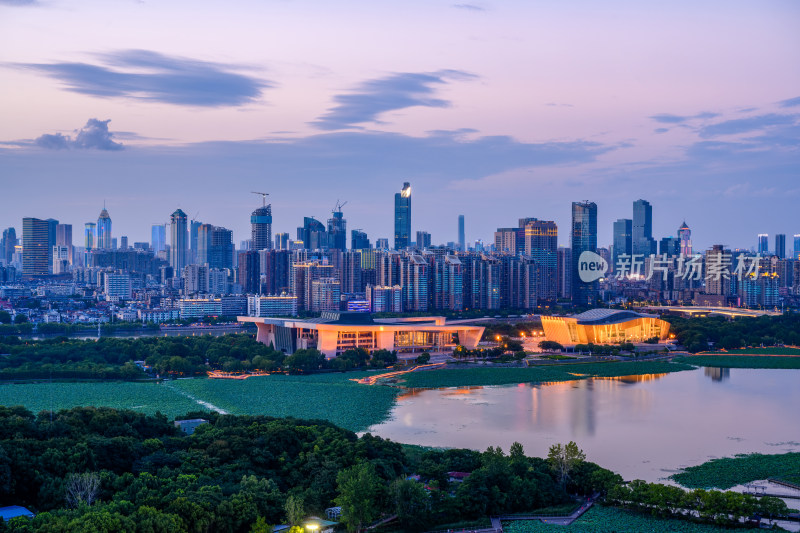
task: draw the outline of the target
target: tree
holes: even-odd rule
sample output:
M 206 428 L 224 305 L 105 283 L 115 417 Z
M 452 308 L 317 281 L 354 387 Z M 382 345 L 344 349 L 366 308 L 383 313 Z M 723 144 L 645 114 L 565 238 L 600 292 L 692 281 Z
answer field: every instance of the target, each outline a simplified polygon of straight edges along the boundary
M 575 441 L 571 441 L 564 446 L 557 444 L 550 447 L 548 454 L 547 460 L 552 470 L 557 474 L 560 484 L 564 486 L 568 478 L 571 471 L 586 458 L 585 453 L 579 449 Z
M 287 498 L 284 508 L 285 510 L 288 523 L 292 526 L 296 526 L 300 524 L 305 517 L 305 514 L 303 501 L 300 497 L 290 494 Z
M 23 314 L 17 313 L 14 319 L 14 323 L 17 324 L 22 324 L 27 322 L 28 320 L 27 316 Z
M 362 462 L 340 472 L 337 477 L 337 489 L 339 494 L 334 501 L 342 508 L 342 520 L 345 524 L 348 531 L 359 531 L 367 524 L 373 521 L 379 516 L 380 508 L 380 500 L 383 490 L 383 486 L 380 479 L 377 475 L 373 466 L 369 463 Z
M 548 351 L 563 351 L 563 346 L 559 343 L 554 341 L 544 340 L 539 343 L 539 347 L 543 350 Z
M 9 312 L 4 310 L 0 310 L 0 324 L 10 324 L 12 320 Z
M 97 473 L 91 472 L 77 474 L 70 474 L 67 479 L 65 497 L 69 506 L 75 508 L 79 507 L 80 504 L 85 504 L 91 506 L 97 496 L 100 486 L 100 479 Z
M 428 363 L 429 362 L 431 358 L 430 353 L 426 352 L 422 352 L 416 359 L 416 363 L 419 364 L 423 365 Z
M 427 519 L 428 510 L 430 506 L 430 498 L 428 494 L 421 483 L 414 481 L 401 478 L 392 483 L 390 490 L 394 511 L 404 531 L 419 531 L 424 529 Z

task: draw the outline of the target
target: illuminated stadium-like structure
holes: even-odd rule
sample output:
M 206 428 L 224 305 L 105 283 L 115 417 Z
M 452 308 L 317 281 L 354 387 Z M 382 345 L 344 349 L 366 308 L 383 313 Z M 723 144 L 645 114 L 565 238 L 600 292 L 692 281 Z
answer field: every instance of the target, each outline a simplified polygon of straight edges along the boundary
M 396 319 L 373 319 L 369 313 L 345 312 L 323 312 L 320 317 L 307 319 L 246 317 L 238 317 L 239 322 L 254 322 L 258 328 L 256 340 L 289 354 L 299 349 L 316 348 L 328 358 L 336 357 L 348 349 L 363 348 L 369 351 L 384 349 L 400 353 L 435 352 L 452 351 L 459 343 L 469 349 L 476 349 L 485 328 L 460 323 L 447 325 L 444 317 L 419 317 Z
M 563 345 L 585 344 L 589 343 L 598 344 L 614 344 L 622 342 L 641 342 L 652 338 L 667 339 L 670 324 L 654 315 L 649 315 L 626 310 L 602 309 L 593 309 L 580 314 L 566 317 L 554 316 L 542 316 L 541 320 L 547 340 L 557 342 Z

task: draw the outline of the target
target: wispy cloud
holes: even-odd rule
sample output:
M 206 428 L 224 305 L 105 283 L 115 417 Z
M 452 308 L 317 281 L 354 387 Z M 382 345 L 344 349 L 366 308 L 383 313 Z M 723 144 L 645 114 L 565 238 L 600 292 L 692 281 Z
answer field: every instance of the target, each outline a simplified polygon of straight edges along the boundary
M 465 3 L 461 3 L 457 4 L 452 4 L 454 8 L 472 11 L 476 11 L 483 12 L 487 9 L 478 5 Z
M 0 0 L 0 6 L 24 7 L 42 5 L 36 0 Z
M 702 112 L 695 115 L 687 116 L 676 115 L 668 113 L 663 113 L 651 116 L 651 119 L 664 124 L 679 124 L 696 119 L 708 119 L 718 117 L 719 113 L 706 112 Z
M 69 91 L 98 97 L 139 99 L 177 105 L 211 107 L 238 106 L 257 100 L 265 89 L 273 86 L 271 82 L 237 72 L 244 67 L 239 67 L 185 58 L 173 57 L 146 50 L 127 50 L 97 56 L 101 64 L 79 63 L 22 64 L 18 66 L 40 72 L 65 84 Z
M 454 70 L 443 70 L 432 73 L 398 73 L 386 77 L 363 82 L 352 93 L 336 95 L 334 99 L 337 105 L 331 108 L 311 124 L 320 129 L 331 130 L 350 128 L 365 122 L 375 122 L 380 114 L 390 111 L 418 106 L 431 107 L 447 107 L 451 104 L 446 100 L 435 97 L 436 87 L 454 80 L 458 81 L 473 79 L 477 77 L 465 72 Z
M 34 140 L 34 144 L 42 148 L 53 150 L 58 150 L 74 148 L 81 149 L 93 149 L 109 151 L 115 151 L 124 149 L 124 145 L 113 140 L 113 133 L 109 131 L 108 126 L 110 119 L 103 121 L 93 118 L 88 120 L 86 125 L 77 131 L 74 139 L 70 136 L 59 133 L 53 134 L 44 134 Z
M 767 114 L 745 118 L 728 120 L 706 126 L 700 129 L 699 134 L 701 138 L 708 138 L 723 135 L 732 135 L 762 130 L 769 127 L 790 125 L 795 123 L 797 116 L 771 113 Z
M 794 107 L 800 106 L 800 97 L 797 97 L 789 99 L 778 102 L 778 105 L 783 108 Z

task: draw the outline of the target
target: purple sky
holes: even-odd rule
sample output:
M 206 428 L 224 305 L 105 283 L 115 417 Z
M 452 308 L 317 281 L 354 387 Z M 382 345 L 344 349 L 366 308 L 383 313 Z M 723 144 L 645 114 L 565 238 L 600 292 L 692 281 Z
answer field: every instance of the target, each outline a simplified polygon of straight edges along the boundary
M 201 221 L 232 228 L 236 242 L 249 237 L 249 214 L 261 201 L 249 191 L 270 191 L 275 230 L 293 234 L 305 215 L 325 220 L 338 199 L 344 202 L 348 228 L 363 228 L 372 239 L 392 236 L 392 196 L 408 180 L 413 186 L 412 231 L 428 230 L 436 243 L 457 239 L 457 214 L 466 214 L 467 239 L 490 241 L 495 228 L 513 225 L 527 215 L 558 222 L 561 245 L 568 243 L 571 202 L 588 199 L 598 202 L 600 245 L 610 244 L 613 220 L 631 216 L 631 202 L 642 197 L 654 205 L 654 237 L 672 236 L 685 218 L 697 246 L 754 247 L 757 233 L 792 235 L 800 231 L 800 3 L 790 0 L 641 3 L 632 1 L 498 2 L 459 3 L 430 1 L 380 2 L 267 1 L 207 2 L 0 0 L 0 226 L 20 229 L 22 216 L 52 217 L 77 226 L 96 219 L 105 199 L 117 236 L 148 241 L 150 224 L 166 221 L 177 206 Z

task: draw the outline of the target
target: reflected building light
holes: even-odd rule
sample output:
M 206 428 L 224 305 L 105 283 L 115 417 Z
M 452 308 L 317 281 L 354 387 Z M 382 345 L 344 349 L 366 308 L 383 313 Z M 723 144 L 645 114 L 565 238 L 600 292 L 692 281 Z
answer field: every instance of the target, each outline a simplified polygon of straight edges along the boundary
M 704 372 L 705 376 L 709 377 L 712 381 L 719 382 L 729 379 L 730 375 L 730 368 L 709 367 L 705 367 Z

